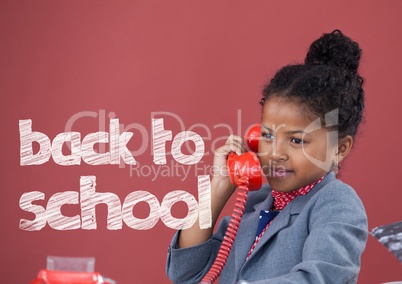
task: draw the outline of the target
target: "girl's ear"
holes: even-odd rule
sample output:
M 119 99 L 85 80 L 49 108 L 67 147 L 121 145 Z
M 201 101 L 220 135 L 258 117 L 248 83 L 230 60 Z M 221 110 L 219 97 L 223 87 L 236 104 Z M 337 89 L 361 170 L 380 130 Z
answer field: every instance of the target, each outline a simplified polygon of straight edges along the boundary
M 343 138 L 339 140 L 338 145 L 337 161 L 338 163 L 342 161 L 349 153 L 353 145 L 353 138 L 349 135 L 348 135 Z

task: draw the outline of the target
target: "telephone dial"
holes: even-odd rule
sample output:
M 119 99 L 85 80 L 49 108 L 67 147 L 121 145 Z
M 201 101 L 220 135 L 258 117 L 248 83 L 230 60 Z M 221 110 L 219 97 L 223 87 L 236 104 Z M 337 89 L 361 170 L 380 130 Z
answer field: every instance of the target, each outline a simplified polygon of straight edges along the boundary
M 260 124 L 255 124 L 249 128 L 245 137 L 245 141 L 251 152 L 246 152 L 240 155 L 232 152 L 228 155 L 228 165 L 230 178 L 231 182 L 237 186 L 237 196 L 235 206 L 226 232 L 216 258 L 213 264 L 208 272 L 201 281 L 202 284 L 207 283 L 213 283 L 219 276 L 226 262 L 237 233 L 238 227 L 242 218 L 247 198 L 247 194 L 249 190 L 257 190 L 261 188 L 262 184 L 262 175 L 260 163 L 256 154 L 258 151 L 258 144 L 260 137 Z

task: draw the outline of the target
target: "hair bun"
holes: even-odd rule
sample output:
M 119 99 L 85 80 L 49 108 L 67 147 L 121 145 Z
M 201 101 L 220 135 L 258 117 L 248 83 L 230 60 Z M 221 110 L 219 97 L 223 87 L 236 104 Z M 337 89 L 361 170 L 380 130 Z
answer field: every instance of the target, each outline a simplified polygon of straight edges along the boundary
M 357 42 L 355 42 L 345 35 L 339 30 L 334 30 L 333 32 L 325 34 L 311 44 L 305 60 L 305 65 L 329 65 L 350 70 L 351 71 L 356 72 L 358 68 L 361 55 L 361 50 Z

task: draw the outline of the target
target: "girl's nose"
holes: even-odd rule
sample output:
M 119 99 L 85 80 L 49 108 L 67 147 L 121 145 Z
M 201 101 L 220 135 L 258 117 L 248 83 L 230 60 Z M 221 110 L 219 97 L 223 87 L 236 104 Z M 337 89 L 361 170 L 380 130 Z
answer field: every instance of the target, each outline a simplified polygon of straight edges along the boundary
M 275 143 L 273 143 L 272 151 L 270 153 L 270 158 L 275 161 L 284 161 L 288 159 L 288 157 L 284 148 L 285 147 L 280 147 L 276 140 Z

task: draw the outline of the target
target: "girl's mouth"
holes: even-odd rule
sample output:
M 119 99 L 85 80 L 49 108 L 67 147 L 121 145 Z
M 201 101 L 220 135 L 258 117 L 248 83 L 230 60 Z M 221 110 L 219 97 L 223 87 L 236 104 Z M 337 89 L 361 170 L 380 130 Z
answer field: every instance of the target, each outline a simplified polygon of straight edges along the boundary
M 286 170 L 286 169 L 279 166 L 280 167 L 274 167 L 269 169 L 268 177 L 281 178 L 285 178 L 293 174 L 293 171 L 289 170 Z

